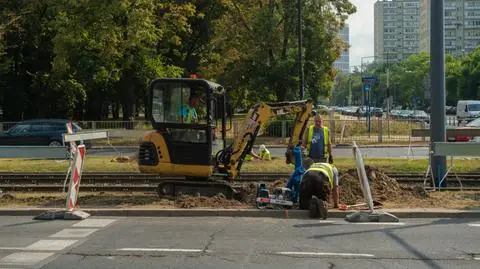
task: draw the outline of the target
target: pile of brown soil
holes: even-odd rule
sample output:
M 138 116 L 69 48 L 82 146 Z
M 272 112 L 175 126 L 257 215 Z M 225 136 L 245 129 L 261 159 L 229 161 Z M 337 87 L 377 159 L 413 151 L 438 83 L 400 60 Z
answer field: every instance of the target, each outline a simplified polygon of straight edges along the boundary
M 213 197 L 193 196 L 182 196 L 175 200 L 175 206 L 179 208 L 230 208 L 234 207 L 238 208 L 239 206 L 244 205 L 242 202 L 235 200 L 230 200 L 226 198 L 223 194 L 219 194 Z
M 135 154 L 127 157 L 123 156 L 115 157 L 115 158 L 111 160 L 111 162 L 126 163 L 136 162 L 138 159 L 138 153 Z
M 403 194 L 403 190 L 395 179 L 389 177 L 384 173 L 373 166 L 365 166 L 366 171 L 373 199 L 381 202 L 389 200 L 398 200 Z M 340 177 L 340 202 L 344 204 L 355 204 L 365 202 L 360 186 L 360 183 L 358 178 L 356 169 L 351 169 Z

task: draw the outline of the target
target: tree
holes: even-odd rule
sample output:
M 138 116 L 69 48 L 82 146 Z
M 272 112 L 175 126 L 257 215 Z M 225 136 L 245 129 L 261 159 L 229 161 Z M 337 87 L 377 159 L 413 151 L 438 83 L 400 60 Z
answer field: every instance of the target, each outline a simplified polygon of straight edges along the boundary
M 459 99 L 476 99 L 480 98 L 480 47 L 473 51 L 467 56 L 464 59 L 463 57 L 460 77 L 458 84 L 458 89 L 457 94 Z
M 135 116 L 138 105 L 143 103 L 143 97 L 148 84 L 151 79 L 157 77 L 177 77 L 181 75 L 183 69 L 168 64 L 160 52 L 163 44 L 170 42 L 177 42 L 176 33 L 183 31 L 188 31 L 189 25 L 185 22 L 187 17 L 193 15 L 194 9 L 191 4 L 159 3 L 153 0 L 117 0 L 105 2 L 89 0 L 80 2 L 66 0 L 64 4 L 64 9 L 57 21 L 58 34 L 55 38 L 55 70 L 66 76 L 73 75 L 73 79 L 84 87 L 88 97 L 85 106 L 88 112 L 87 116 L 91 119 L 98 119 L 103 116 L 109 104 L 122 103 L 123 120 L 129 120 Z
M 57 14 L 57 7 L 54 1 L 47 0 L 41 1 L 5 1 L 1 3 L 3 14 L 10 14 L 14 19 L 10 19 L 9 27 L 4 29 L 3 37 L 0 41 L 4 48 L 4 55 L 0 57 L 0 80 L 3 84 L 0 91 L 3 103 L 4 119 L 9 120 L 18 120 L 24 118 L 57 116 L 57 107 L 65 105 L 60 102 L 62 94 L 58 92 L 58 87 L 51 87 L 47 82 L 51 76 L 51 62 L 53 57 L 51 40 L 55 34 L 52 24 Z
M 239 2 L 235 1 L 228 5 L 226 15 L 217 23 L 212 44 L 218 60 L 211 63 L 215 65 L 224 60 L 220 67 L 214 68 L 210 65 L 205 68 L 211 77 L 217 77 L 218 81 L 230 89 L 236 89 L 232 96 L 238 106 L 248 105 L 262 100 L 267 101 L 280 101 L 298 98 L 298 70 L 297 53 L 298 49 L 296 25 L 296 10 L 295 1 L 279 0 L 264 0 L 260 1 L 248 0 Z M 330 97 L 335 75 L 332 65 L 346 45 L 338 37 L 338 32 L 343 25 L 348 15 L 355 12 L 355 7 L 345 0 L 302 1 L 304 10 L 303 25 L 305 65 L 305 87 L 307 95 L 317 101 L 320 95 Z

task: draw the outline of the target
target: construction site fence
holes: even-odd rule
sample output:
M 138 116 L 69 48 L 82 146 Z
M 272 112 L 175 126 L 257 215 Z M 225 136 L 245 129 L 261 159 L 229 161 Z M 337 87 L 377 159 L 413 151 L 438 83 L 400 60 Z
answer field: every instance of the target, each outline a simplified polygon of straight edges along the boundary
M 369 128 L 367 118 L 349 118 L 339 119 L 338 116 L 331 117 L 325 116 L 323 125 L 330 129 L 330 136 L 334 144 L 350 143 L 355 140 L 358 143 L 398 143 L 419 142 L 428 141 L 428 138 L 411 137 L 411 133 L 412 129 L 430 128 L 428 122 L 419 120 L 408 120 L 380 118 L 371 117 Z M 277 143 L 285 143 L 288 139 L 293 128 L 293 119 L 286 119 L 284 120 L 272 120 L 263 124 L 258 134 L 258 140 L 266 141 L 274 141 Z M 131 129 L 141 131 L 153 130 L 149 121 L 79 121 L 78 124 L 84 129 L 115 129 L 117 134 L 122 130 L 127 130 Z M 244 129 L 242 118 L 234 118 L 231 123 L 227 122 L 227 138 L 231 139 L 241 134 Z M 118 134 L 113 140 L 117 139 L 119 144 L 124 143 L 129 144 L 138 142 L 142 137 L 127 137 L 123 138 Z M 1 131 L 7 130 L 18 122 L 0 122 Z M 216 137 L 221 137 L 221 124 L 217 129 Z M 307 124 L 309 125 L 313 124 L 313 119 Z

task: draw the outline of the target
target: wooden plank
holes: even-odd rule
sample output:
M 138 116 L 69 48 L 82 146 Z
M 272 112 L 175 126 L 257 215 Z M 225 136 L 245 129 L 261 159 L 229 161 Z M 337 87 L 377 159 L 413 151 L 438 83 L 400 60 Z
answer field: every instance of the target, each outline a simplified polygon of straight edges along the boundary
M 472 136 L 472 137 L 476 136 L 480 136 L 480 128 L 458 128 L 454 129 L 447 129 L 447 135 L 448 137 L 459 136 Z M 430 135 L 430 129 L 412 129 L 411 136 L 414 137 L 429 137 Z

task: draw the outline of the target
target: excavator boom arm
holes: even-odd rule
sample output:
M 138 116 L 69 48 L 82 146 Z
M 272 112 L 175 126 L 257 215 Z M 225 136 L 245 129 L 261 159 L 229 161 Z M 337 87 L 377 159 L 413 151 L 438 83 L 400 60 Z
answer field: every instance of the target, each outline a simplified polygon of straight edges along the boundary
M 238 175 L 246 155 L 250 153 L 261 126 L 268 120 L 277 116 L 295 114 L 294 126 L 291 134 L 289 143 L 286 154 L 287 159 L 287 163 L 293 163 L 293 158 L 291 152 L 294 146 L 301 142 L 309 118 L 313 111 L 313 102 L 310 100 L 286 102 L 268 104 L 259 104 L 250 109 L 241 127 L 239 134 L 235 136 L 233 143 L 226 149 L 217 154 L 217 162 L 216 167 L 219 172 L 227 173 L 229 178 L 233 179 Z

